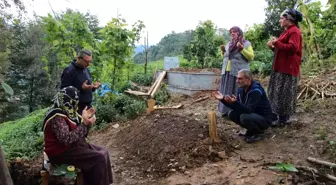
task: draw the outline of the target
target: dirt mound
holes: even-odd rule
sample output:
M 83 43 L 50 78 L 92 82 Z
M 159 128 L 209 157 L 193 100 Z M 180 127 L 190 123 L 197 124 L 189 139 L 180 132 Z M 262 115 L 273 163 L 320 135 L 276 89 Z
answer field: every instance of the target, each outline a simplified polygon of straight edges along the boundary
M 168 71 L 184 72 L 197 73 L 207 73 L 211 72 L 217 74 L 221 74 L 221 69 L 215 68 L 207 68 L 203 69 L 191 68 L 173 68 Z
M 220 160 L 220 158 L 210 154 L 209 145 L 205 144 L 204 142 L 208 136 L 208 126 L 190 117 L 173 115 L 168 113 L 163 114 L 156 111 L 156 114 L 150 115 L 145 120 L 153 120 L 147 122 L 134 124 L 120 131 L 116 137 L 119 144 L 123 144 L 119 147 L 124 149 L 124 160 L 129 162 L 123 165 L 127 168 L 137 168 L 140 176 L 146 176 L 150 174 L 152 177 L 157 178 L 165 177 L 172 172 L 179 171 L 183 172 L 188 169 L 198 167 L 210 160 L 213 161 Z M 213 144 L 213 149 L 217 151 L 225 151 L 228 155 L 229 148 L 222 144 Z

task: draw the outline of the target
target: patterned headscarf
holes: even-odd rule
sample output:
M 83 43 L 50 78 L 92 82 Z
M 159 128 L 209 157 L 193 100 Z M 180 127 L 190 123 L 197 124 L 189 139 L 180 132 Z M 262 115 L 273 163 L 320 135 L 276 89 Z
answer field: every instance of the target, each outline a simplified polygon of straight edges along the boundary
M 299 21 L 300 23 L 303 19 L 303 18 L 302 14 L 298 11 L 294 9 L 288 9 L 288 8 L 282 12 L 281 16 L 285 17 L 287 19 L 292 21 L 296 24 L 298 24 Z
M 229 33 L 230 31 L 230 35 L 232 31 L 234 31 L 238 32 L 238 36 L 237 40 L 232 39 L 229 45 L 229 59 L 231 59 L 235 53 L 240 51 L 242 50 L 237 47 L 237 43 L 240 42 L 242 44 L 244 44 L 243 32 L 238 26 L 233 26 L 235 27 L 230 28 Z
M 77 112 L 78 108 L 79 96 L 78 97 L 79 92 L 76 88 L 72 86 L 69 86 L 62 89 L 55 95 L 54 102 L 54 108 L 58 108 L 65 112 L 68 116 L 70 119 L 75 120 L 79 117 L 78 116 Z

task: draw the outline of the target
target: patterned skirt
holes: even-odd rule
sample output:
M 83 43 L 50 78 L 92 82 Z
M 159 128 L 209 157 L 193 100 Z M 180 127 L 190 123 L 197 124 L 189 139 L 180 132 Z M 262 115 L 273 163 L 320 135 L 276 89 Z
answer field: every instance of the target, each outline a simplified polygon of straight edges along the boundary
M 268 89 L 268 97 L 270 101 L 274 113 L 275 113 L 279 115 L 287 115 L 289 116 L 294 114 L 295 113 L 296 105 L 297 89 L 298 81 L 298 77 L 293 76 L 288 74 L 277 72 L 272 72 L 271 76 L 270 77 Z
M 230 95 L 230 96 L 234 94 L 235 95 L 237 94 L 237 90 L 236 77 L 229 74 L 231 73 L 227 72 L 226 73 L 222 75 L 222 78 L 220 83 L 220 87 L 219 91 L 224 95 Z M 231 109 L 227 107 L 221 102 L 219 102 L 218 105 L 218 111 L 221 113 L 225 113 L 227 114 Z

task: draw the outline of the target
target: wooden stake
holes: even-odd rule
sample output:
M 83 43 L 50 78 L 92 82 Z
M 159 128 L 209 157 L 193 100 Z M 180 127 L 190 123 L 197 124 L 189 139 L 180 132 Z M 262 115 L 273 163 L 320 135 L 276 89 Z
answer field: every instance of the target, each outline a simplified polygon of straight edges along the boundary
M 214 111 L 210 111 L 212 112 L 209 112 L 208 116 L 209 122 L 209 134 L 211 139 L 215 141 L 215 140 L 219 140 L 217 132 L 216 123 L 216 116 Z
M 40 174 L 42 178 L 42 185 L 48 185 L 48 182 L 49 174 L 46 170 L 42 170 L 41 169 Z
M 148 108 L 147 109 L 147 114 L 148 114 L 154 111 L 155 101 L 154 99 L 150 99 L 148 100 L 147 101 Z

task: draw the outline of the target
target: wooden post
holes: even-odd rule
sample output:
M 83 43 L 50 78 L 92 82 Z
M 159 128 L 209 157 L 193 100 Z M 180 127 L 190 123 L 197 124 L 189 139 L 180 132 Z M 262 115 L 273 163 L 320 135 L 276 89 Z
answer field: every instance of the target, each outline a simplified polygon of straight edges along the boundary
M 49 173 L 45 170 L 41 170 L 40 173 L 42 180 L 42 185 L 48 185 L 48 183 Z
M 147 109 L 147 114 L 148 114 L 154 111 L 155 101 L 154 99 L 150 99 L 148 100 L 147 101 L 148 108 Z
M 209 133 L 210 139 L 211 139 L 216 143 L 221 142 L 218 136 L 217 132 L 216 119 L 216 115 L 214 111 L 210 111 L 212 112 L 209 112 L 208 116 L 209 122 Z
M 3 185 L 13 185 L 13 181 L 12 180 L 8 169 L 7 164 L 5 160 L 1 146 L 0 144 L 0 169 L 1 167 L 0 172 L 0 184 Z
M 83 175 L 80 169 L 78 169 L 77 172 L 77 178 L 76 179 L 77 185 L 83 185 Z

